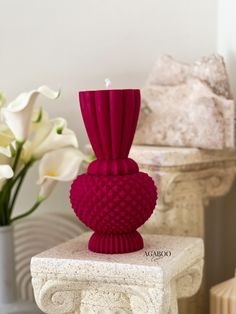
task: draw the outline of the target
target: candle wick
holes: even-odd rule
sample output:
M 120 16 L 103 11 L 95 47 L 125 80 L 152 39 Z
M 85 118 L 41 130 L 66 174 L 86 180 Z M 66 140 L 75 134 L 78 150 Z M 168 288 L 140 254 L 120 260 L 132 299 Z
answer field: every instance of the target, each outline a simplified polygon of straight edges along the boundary
M 106 78 L 105 81 L 105 85 L 107 89 L 111 88 L 111 82 L 109 78 Z

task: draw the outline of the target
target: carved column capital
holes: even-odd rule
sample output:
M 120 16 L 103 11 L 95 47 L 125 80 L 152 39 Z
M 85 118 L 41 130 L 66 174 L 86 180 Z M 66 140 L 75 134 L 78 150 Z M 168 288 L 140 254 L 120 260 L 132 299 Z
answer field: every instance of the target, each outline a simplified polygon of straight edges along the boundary
M 142 232 L 153 233 L 165 233 L 179 235 L 200 236 L 204 237 L 204 209 L 211 198 L 219 197 L 225 195 L 230 189 L 235 178 L 236 166 L 236 157 L 235 150 L 210 151 L 193 148 L 155 147 L 147 146 L 133 146 L 130 153 L 131 158 L 134 158 L 138 162 L 140 169 L 149 173 L 157 183 L 159 190 L 159 198 L 157 207 L 152 216 L 142 228 Z
M 152 146 L 133 146 L 130 153 L 131 157 L 137 161 L 141 170 L 148 172 L 157 183 L 159 190 L 159 198 L 157 207 L 150 219 L 142 226 L 142 231 L 146 233 L 179 235 L 204 237 L 205 230 L 204 211 L 209 202 L 213 198 L 220 197 L 226 195 L 229 191 L 234 181 L 236 168 L 236 155 L 235 150 L 203 150 L 194 148 L 154 147 Z M 205 313 L 206 302 L 204 300 L 206 295 L 204 278 L 201 290 L 192 300 L 184 300 L 179 303 L 180 314 L 196 314 Z M 190 282 L 192 277 L 188 275 L 179 280 Z

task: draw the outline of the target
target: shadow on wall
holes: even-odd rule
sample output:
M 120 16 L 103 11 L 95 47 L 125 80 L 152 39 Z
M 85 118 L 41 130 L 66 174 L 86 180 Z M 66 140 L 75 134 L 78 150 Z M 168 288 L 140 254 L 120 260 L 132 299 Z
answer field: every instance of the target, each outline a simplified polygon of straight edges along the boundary
M 236 268 L 236 252 L 235 248 L 236 238 L 236 180 L 235 180 L 230 192 L 222 199 L 212 200 L 209 207 L 205 210 L 205 220 L 206 240 L 205 244 L 208 252 L 208 256 L 206 263 L 207 282 L 209 288 L 218 283 L 226 280 L 234 276 L 234 271 Z
M 233 276 L 236 268 L 236 252 L 235 248 L 236 236 L 236 179 L 232 188 L 229 194 L 225 198 L 221 208 L 222 214 L 223 235 L 222 238 L 223 244 L 222 251 L 222 274 L 225 280 Z

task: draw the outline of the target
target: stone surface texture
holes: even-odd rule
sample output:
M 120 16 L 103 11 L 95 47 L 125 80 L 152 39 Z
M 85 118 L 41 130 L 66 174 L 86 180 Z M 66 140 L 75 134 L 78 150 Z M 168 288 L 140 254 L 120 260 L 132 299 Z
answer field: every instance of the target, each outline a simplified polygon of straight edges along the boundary
M 211 198 L 223 197 L 230 189 L 234 181 L 236 169 L 236 151 L 232 149 L 224 150 L 205 150 L 193 148 L 156 147 L 148 146 L 133 146 L 130 152 L 130 157 L 136 160 L 140 168 L 140 171 L 144 171 L 151 175 L 154 180 L 157 184 L 159 191 L 159 198 L 157 206 L 149 220 L 142 226 L 141 230 L 143 233 L 156 234 L 167 234 L 187 236 L 195 236 L 204 238 L 204 212 Z M 205 279 L 203 279 L 203 284 L 199 293 L 193 297 L 179 302 L 179 310 L 180 314 L 203 314 L 208 313 L 206 307 L 208 292 L 205 287 Z
M 69 241 L 32 258 L 31 265 L 32 280 L 37 304 L 44 313 L 70 313 L 93 314 L 97 313 L 112 314 L 116 313 L 155 314 L 178 314 L 177 298 L 188 297 L 196 293 L 201 283 L 203 263 L 203 243 L 201 239 L 197 238 L 178 237 L 157 235 L 144 235 L 145 248 L 134 253 L 106 255 L 88 251 L 87 244 L 90 234 L 86 233 L 79 237 Z M 166 256 L 159 257 L 154 252 L 171 252 Z
M 228 78 L 222 56 L 214 55 L 200 59 L 193 64 L 189 64 L 179 63 L 171 57 L 165 55 L 159 58 L 142 91 L 142 108 L 139 123 L 134 142 L 140 144 L 187 147 L 196 147 L 210 149 L 214 149 L 231 148 L 235 147 L 235 104 L 230 93 Z

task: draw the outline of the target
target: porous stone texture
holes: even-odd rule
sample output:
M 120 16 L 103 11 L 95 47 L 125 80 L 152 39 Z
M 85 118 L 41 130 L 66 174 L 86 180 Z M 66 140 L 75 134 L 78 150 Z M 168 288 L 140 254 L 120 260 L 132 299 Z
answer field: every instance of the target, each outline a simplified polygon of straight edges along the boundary
M 186 64 L 178 62 L 169 56 L 163 56 L 159 58 L 142 91 L 142 108 L 138 127 L 134 141 L 136 144 L 190 147 L 195 147 L 211 149 L 233 148 L 235 145 L 235 104 L 230 93 L 228 78 L 222 56 L 217 55 L 201 58 L 193 64 Z
M 142 226 L 141 230 L 143 233 L 156 234 L 167 234 L 187 236 L 195 236 L 204 238 L 204 212 L 211 199 L 226 195 L 229 191 L 235 178 L 236 166 L 236 151 L 232 149 L 222 150 L 204 150 L 196 148 L 191 148 L 140 146 L 132 146 L 130 153 L 130 157 L 137 161 L 141 171 L 147 172 L 153 178 L 159 189 L 159 199 L 156 208 L 148 221 Z M 203 314 L 207 313 L 206 306 L 208 292 L 205 287 L 205 280 L 204 277 L 202 287 L 199 293 L 191 298 L 179 301 L 179 310 L 180 314 Z
M 91 234 L 85 234 L 38 255 L 32 258 L 31 269 L 35 297 L 39 307 L 43 312 L 51 314 L 67 313 L 96 314 L 100 313 L 109 314 L 119 313 L 152 314 L 178 314 L 177 298 L 188 297 L 196 293 L 201 283 L 203 263 L 203 243 L 201 239 L 195 238 L 154 235 L 145 235 L 144 239 L 145 243 L 144 249 L 133 253 L 108 255 L 95 253 L 88 251 L 87 246 L 88 239 Z

